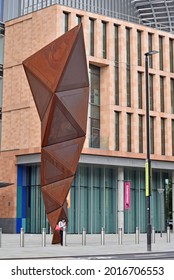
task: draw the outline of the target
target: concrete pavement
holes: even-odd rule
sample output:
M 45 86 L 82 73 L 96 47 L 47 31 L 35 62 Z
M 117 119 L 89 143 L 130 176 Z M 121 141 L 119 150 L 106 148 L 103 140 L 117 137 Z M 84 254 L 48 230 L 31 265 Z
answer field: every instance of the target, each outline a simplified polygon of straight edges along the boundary
M 111 254 L 139 253 L 147 253 L 146 234 L 140 234 L 139 241 L 138 245 L 135 241 L 135 234 L 124 234 L 122 240 L 122 244 L 119 244 L 119 238 L 118 234 L 105 234 L 105 245 L 101 245 L 101 234 L 90 235 L 86 235 L 86 245 L 82 245 L 82 234 L 67 234 L 66 239 L 66 246 L 54 245 L 51 244 L 52 237 L 51 233 L 46 235 L 46 245 L 47 246 L 43 247 L 42 242 L 42 235 L 36 234 L 24 234 L 24 247 L 20 247 L 20 234 L 2 234 L 1 236 L 0 259 L 10 259 L 43 258 L 64 258 L 66 257 L 71 259 L 76 256 L 104 255 Z M 159 233 L 155 233 L 155 243 L 152 243 L 152 252 L 161 252 L 174 251 L 174 233 L 170 233 L 170 242 L 167 242 L 167 234 L 163 233 L 161 238 Z

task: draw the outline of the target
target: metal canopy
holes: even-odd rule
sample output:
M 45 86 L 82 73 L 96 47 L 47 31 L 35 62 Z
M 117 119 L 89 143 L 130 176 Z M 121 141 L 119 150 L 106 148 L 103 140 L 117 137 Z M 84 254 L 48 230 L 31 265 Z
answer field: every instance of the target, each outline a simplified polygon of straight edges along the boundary
M 138 17 L 140 18 L 144 25 L 146 25 L 159 29 L 169 32 L 174 33 L 174 0 L 146 0 L 147 1 L 139 0 L 131 0 L 132 3 L 135 7 L 137 14 Z

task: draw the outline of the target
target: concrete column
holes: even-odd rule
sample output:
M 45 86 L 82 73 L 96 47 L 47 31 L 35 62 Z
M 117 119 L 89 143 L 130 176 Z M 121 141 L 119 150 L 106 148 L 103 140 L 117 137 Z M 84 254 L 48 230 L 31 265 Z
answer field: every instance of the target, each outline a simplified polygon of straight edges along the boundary
M 118 201 L 118 228 L 122 228 L 122 233 L 124 233 L 124 168 L 122 167 L 118 167 L 118 199 L 117 197 Z
M 174 224 L 174 222 L 174 171 L 172 171 L 172 218 Z M 173 226 L 173 230 L 172 230 L 174 234 L 174 225 Z

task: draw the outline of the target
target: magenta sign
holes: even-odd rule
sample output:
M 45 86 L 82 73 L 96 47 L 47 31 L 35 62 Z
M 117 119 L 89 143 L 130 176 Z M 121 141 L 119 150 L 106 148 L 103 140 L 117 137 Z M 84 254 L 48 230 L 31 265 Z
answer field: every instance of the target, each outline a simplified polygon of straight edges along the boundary
M 124 183 L 124 208 L 126 209 L 130 209 L 130 182 L 128 181 Z

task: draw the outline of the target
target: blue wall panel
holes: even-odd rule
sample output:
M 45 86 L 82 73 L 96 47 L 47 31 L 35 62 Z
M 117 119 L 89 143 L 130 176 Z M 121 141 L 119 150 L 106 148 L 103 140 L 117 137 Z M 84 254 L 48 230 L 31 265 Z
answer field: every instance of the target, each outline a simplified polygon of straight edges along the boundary
M 25 224 L 26 214 L 26 170 L 25 166 L 20 166 L 19 164 L 18 169 L 18 173 L 17 171 L 18 176 L 17 181 L 17 214 L 16 231 L 18 233 L 20 233 L 20 228 L 24 226 L 22 225 Z

